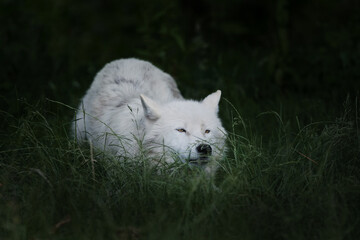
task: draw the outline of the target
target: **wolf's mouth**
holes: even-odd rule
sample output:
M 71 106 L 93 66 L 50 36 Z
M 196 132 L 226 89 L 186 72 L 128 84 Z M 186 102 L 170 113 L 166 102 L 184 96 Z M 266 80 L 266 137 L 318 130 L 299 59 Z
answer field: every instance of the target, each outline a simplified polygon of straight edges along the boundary
M 209 158 L 207 157 L 198 157 L 200 158 L 191 159 L 187 160 L 189 161 L 189 163 L 196 165 L 202 166 L 207 164 L 209 162 Z

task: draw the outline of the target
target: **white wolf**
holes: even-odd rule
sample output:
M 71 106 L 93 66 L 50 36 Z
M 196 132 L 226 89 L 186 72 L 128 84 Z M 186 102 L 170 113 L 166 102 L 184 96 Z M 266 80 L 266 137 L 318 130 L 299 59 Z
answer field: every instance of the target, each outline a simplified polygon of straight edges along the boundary
M 213 172 L 216 168 L 216 162 L 224 155 L 226 133 L 217 114 L 221 91 L 214 92 L 200 102 L 191 100 L 184 100 L 173 78 L 148 62 L 132 58 L 116 60 L 106 65 L 96 76 L 90 88 L 82 100 L 75 117 L 72 131 L 78 141 L 91 141 L 96 148 L 112 152 L 121 157 L 135 157 L 142 153 L 146 153 L 154 163 L 171 163 L 179 159 L 184 162 L 200 166 L 208 172 Z

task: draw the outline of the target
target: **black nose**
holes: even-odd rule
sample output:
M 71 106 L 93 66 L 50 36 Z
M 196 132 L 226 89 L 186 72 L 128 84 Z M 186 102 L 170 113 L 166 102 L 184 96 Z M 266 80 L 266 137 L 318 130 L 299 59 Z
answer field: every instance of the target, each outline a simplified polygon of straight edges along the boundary
M 212 153 L 212 149 L 210 145 L 206 144 L 201 144 L 199 145 L 198 145 L 196 149 L 198 153 L 202 154 L 203 155 L 211 155 Z

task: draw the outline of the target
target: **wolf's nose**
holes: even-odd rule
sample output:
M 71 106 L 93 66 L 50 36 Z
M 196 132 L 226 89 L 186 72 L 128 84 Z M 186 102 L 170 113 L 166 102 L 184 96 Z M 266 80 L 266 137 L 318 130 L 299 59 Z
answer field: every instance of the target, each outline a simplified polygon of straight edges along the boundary
M 198 153 L 202 154 L 203 155 L 211 155 L 212 153 L 212 149 L 210 145 L 206 144 L 201 144 L 199 145 L 198 145 L 196 149 Z

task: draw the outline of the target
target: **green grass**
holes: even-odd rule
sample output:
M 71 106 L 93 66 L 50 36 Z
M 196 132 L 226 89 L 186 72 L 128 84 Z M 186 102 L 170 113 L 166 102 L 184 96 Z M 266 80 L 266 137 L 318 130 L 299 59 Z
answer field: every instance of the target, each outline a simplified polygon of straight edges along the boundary
M 23 112 L 19 118 L 2 111 L 2 116 L 10 130 L 2 134 L 0 157 L 0 239 L 7 239 L 353 239 L 358 236 L 360 187 L 359 148 L 359 118 L 357 106 L 346 105 L 345 112 L 338 118 L 325 122 L 316 122 L 303 126 L 295 120 L 285 120 L 279 113 L 269 112 L 259 115 L 256 121 L 245 120 L 227 103 L 232 120 L 228 127 L 229 137 L 229 151 L 214 180 L 215 187 L 203 172 L 180 164 L 159 174 L 158 170 L 146 168 L 146 157 L 130 161 L 119 161 L 100 152 L 92 152 L 88 146 L 78 146 L 68 135 L 71 120 L 66 121 L 50 110 L 60 106 L 53 102 L 46 102 L 35 106 L 23 104 Z M 253 122 L 272 126 L 272 132 L 265 140 Z

